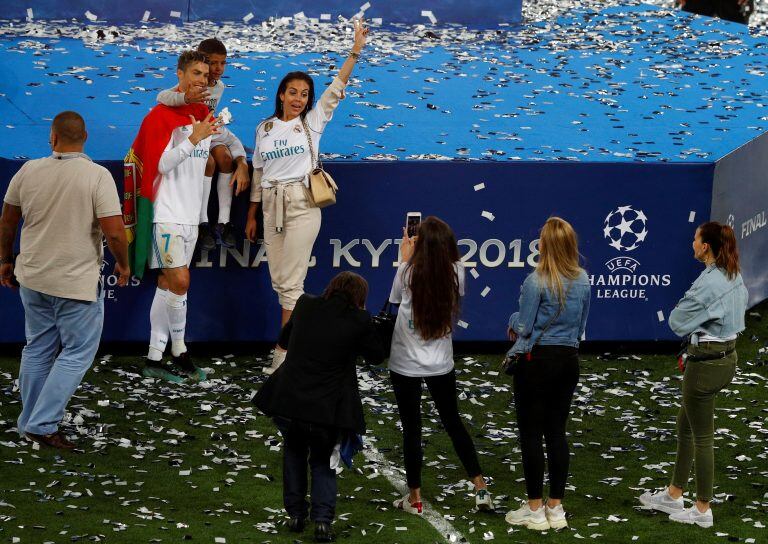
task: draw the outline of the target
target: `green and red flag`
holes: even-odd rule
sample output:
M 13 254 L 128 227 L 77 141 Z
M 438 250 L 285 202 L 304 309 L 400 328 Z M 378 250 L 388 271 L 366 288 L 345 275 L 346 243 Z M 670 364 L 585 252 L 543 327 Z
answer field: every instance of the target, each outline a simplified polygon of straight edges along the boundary
M 154 107 L 144 119 L 136 137 L 124 160 L 124 191 L 123 214 L 129 246 L 129 261 L 132 272 L 137 278 L 142 278 L 146 267 L 152 240 L 153 206 L 161 178 L 158 172 L 159 161 L 169 142 L 174 129 L 190 124 L 190 114 L 200 122 L 208 116 L 208 108 L 203 104 L 196 103 L 178 107 L 170 107 L 160 104 Z

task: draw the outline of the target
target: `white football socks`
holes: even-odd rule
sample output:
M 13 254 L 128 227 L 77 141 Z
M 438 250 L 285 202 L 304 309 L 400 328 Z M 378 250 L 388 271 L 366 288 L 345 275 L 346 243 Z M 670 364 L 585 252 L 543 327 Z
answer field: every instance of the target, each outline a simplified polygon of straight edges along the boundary
M 203 197 L 199 220 L 200 223 L 208 223 L 208 216 L 207 214 L 208 202 L 211 190 L 212 182 L 212 176 L 204 176 L 203 181 Z
M 168 318 L 168 313 L 166 309 L 166 294 L 169 292 L 158 287 L 155 292 L 150 311 L 150 320 L 151 330 L 149 348 L 148 359 L 154 361 L 160 361 L 167 344 L 170 330 Z
M 167 316 L 170 327 L 171 348 L 173 356 L 176 357 L 187 351 L 184 341 L 187 311 L 187 294 L 179 295 L 168 291 L 166 297 L 166 306 Z
M 223 224 L 229 223 L 230 219 L 230 213 L 233 196 L 233 188 L 229 186 L 230 181 L 232 177 L 233 173 L 223 173 L 219 172 L 217 180 L 217 188 L 219 208 L 218 223 Z

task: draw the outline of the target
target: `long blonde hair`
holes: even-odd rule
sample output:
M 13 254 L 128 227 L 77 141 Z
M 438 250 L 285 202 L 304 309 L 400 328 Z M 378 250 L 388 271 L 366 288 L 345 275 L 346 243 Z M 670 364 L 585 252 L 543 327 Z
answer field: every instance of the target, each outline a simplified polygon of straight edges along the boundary
M 561 307 L 565 305 L 565 296 L 562 278 L 574 280 L 580 275 L 581 269 L 579 262 L 578 242 L 576 233 L 570 223 L 559 217 L 550 217 L 545 223 L 541 230 L 539 246 L 540 256 L 537 272 L 544 280 L 548 288 L 556 294 Z

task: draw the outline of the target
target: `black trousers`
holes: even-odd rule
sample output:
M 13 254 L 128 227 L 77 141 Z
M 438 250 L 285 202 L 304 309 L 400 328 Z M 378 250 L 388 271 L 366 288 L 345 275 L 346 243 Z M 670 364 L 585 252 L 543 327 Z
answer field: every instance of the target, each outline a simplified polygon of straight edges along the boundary
M 330 458 L 338 438 L 339 433 L 336 428 L 301 421 L 282 418 L 274 418 L 284 438 L 283 455 L 283 494 L 284 506 L 290 517 L 306 518 L 308 513 L 312 521 L 330 522 L 334 519 L 337 494 L 336 471 L 330 468 Z M 311 511 L 306 499 L 308 487 L 307 462 L 311 473 Z
M 747 5 L 749 11 L 745 11 L 743 7 L 739 5 L 738 0 L 686 0 L 683 10 L 691 13 L 713 17 L 717 16 L 722 19 L 739 23 L 747 24 L 751 15 L 754 10 L 754 2 L 750 0 Z
M 563 499 L 569 467 L 569 451 L 566 435 L 566 425 L 574 392 L 579 379 L 579 362 L 577 348 L 561 346 L 537 346 L 533 348 L 531 361 L 522 361 L 514 377 L 514 401 L 517 417 L 527 495 L 529 499 L 540 499 L 543 495 L 544 468 L 545 464 L 543 442 L 545 442 L 550 488 L 549 498 Z
M 394 372 L 390 372 L 403 430 L 403 447 L 408 488 L 420 488 L 423 457 L 421 437 L 421 411 L 422 379 L 426 382 L 428 389 L 437 409 L 440 419 L 452 442 L 454 448 L 470 479 L 482 474 L 474 444 L 459 415 L 458 409 L 455 370 L 444 375 L 428 377 L 408 377 Z

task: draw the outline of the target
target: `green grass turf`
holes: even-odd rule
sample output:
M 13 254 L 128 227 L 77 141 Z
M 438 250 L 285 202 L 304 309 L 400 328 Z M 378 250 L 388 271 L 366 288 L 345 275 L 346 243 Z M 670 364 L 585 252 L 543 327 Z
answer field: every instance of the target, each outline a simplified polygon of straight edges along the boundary
M 211 387 L 179 386 L 141 379 L 137 357 L 100 357 L 69 405 L 69 412 L 84 419 L 79 427 L 91 435 L 78 437 L 84 453 L 63 455 L 35 449 L 11 432 L 21 407 L 12 381 L 18 376 L 18 358 L 0 357 L 0 542 L 214 542 L 217 536 L 229 542 L 311 542 L 311 530 L 298 537 L 287 532 L 281 511 L 281 444 L 273 425 L 250 404 L 250 396 L 264 379 L 253 356 L 198 361 L 215 369 Z M 739 375 L 717 399 L 715 528 L 709 530 L 672 524 L 665 515 L 638 511 L 636 498 L 642 490 L 664 486 L 675 453 L 674 421 L 681 390 L 673 355 L 643 355 L 637 360 L 583 355 L 581 379 L 569 426 L 572 447 L 571 479 L 564 504 L 570 514 L 570 529 L 541 535 L 522 529 L 511 530 L 502 518 L 525 494 L 509 379 L 494 374 L 500 355 L 457 357 L 461 411 L 467 418 L 486 475 L 492 477 L 491 490 L 500 499 L 496 514 L 477 514 L 449 440 L 442 431 L 431 403 L 425 399 L 424 412 L 425 469 L 423 494 L 470 542 L 481 542 L 491 532 L 497 542 L 577 542 L 581 539 L 613 543 L 694 540 L 698 543 L 740 541 L 768 542 L 768 529 L 755 527 L 756 521 L 768 526 L 768 369 L 757 351 L 768 341 L 768 304 L 756 308 L 766 319 L 748 318 L 748 330 L 739 340 Z M 398 495 L 361 455 L 340 477 L 336 528 L 340 542 L 427 543 L 445 540 L 423 519 L 393 511 L 391 501 Z M 401 436 L 385 369 L 361 369 L 370 441 L 398 466 L 401 464 Z M 77 432 L 79 420 L 67 424 L 68 431 Z

